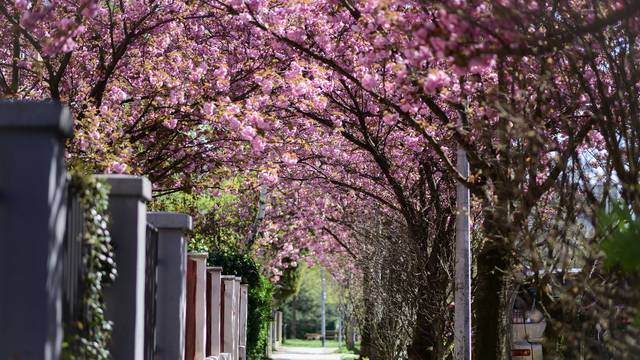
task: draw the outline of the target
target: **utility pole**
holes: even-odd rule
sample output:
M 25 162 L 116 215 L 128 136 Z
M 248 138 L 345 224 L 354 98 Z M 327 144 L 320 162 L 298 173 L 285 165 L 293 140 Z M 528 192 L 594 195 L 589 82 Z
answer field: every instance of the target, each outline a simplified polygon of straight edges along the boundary
M 321 335 L 322 347 L 325 347 L 326 329 L 326 286 L 325 271 L 323 267 L 321 270 L 322 293 L 322 310 L 321 331 Z
M 456 242 L 455 245 L 455 305 L 454 328 L 454 360 L 471 360 L 471 271 L 470 266 L 471 262 L 470 245 L 470 193 L 468 188 L 462 183 L 458 181 L 457 188 Z M 469 174 L 469 166 L 466 153 L 462 146 L 458 143 L 457 150 L 457 170 L 464 178 L 468 178 Z M 457 126 L 462 127 L 460 118 Z

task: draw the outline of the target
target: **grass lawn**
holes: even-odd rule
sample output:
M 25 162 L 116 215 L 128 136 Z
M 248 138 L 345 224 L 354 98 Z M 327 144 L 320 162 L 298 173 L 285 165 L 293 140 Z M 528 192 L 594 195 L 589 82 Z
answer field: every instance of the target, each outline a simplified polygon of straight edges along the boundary
M 320 340 L 315 340 L 293 339 L 286 339 L 283 345 L 293 347 L 322 347 L 322 344 Z M 327 347 L 339 348 L 340 346 L 337 340 L 327 340 L 324 345 Z
M 343 354 L 342 357 L 343 360 L 357 359 L 360 357 L 351 351 L 347 350 L 344 342 L 340 343 L 336 340 L 327 340 L 324 345 L 329 348 L 338 348 L 337 353 Z M 319 340 L 290 339 L 286 339 L 282 346 L 295 347 L 299 347 L 318 348 L 322 347 L 321 341 Z M 359 344 L 356 344 L 356 349 L 359 350 Z

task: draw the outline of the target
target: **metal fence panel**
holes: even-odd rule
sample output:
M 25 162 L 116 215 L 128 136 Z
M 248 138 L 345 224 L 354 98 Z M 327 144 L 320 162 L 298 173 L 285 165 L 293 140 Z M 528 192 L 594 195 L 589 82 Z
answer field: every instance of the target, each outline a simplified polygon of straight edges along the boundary
M 147 223 L 146 238 L 146 259 L 145 282 L 145 350 L 144 359 L 149 360 L 154 359 L 156 347 L 156 326 L 155 322 L 156 316 L 157 273 L 158 247 L 158 229 Z
M 65 234 L 63 242 L 64 253 L 63 258 L 63 323 L 67 325 L 81 318 L 82 307 L 80 302 L 83 292 L 83 280 L 84 272 L 83 255 L 85 250 L 83 244 L 84 228 L 85 216 L 79 200 L 79 196 L 76 189 L 68 185 L 68 209 Z

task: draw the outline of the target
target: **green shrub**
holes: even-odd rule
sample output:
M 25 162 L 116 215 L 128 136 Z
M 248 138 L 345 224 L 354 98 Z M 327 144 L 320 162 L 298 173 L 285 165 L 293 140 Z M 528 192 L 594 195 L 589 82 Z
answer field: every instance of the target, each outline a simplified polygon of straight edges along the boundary
M 260 360 L 264 358 L 268 339 L 269 322 L 271 317 L 272 287 L 268 279 L 261 274 L 259 265 L 248 255 L 229 251 L 214 251 L 210 252 L 208 261 L 210 265 L 223 267 L 223 273 L 226 275 L 232 275 L 241 276 L 243 283 L 248 283 L 248 303 L 247 326 L 247 360 Z

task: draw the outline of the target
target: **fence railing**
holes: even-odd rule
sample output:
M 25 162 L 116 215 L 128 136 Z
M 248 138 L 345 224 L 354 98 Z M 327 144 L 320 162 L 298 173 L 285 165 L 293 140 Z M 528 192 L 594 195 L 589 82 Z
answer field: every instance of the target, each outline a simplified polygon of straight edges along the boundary
M 156 308 L 157 286 L 158 242 L 159 233 L 157 228 L 147 223 L 146 230 L 146 257 L 145 280 L 145 350 L 144 359 L 149 360 L 154 359 L 156 348 Z
M 65 235 L 64 234 L 63 245 L 64 252 L 63 259 L 63 324 L 69 324 L 81 318 L 82 307 L 81 301 L 84 271 L 83 260 L 84 249 L 83 242 L 85 216 L 80 204 L 77 189 L 70 185 L 67 186 L 68 196 L 68 205 Z

